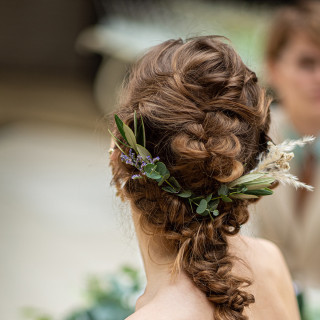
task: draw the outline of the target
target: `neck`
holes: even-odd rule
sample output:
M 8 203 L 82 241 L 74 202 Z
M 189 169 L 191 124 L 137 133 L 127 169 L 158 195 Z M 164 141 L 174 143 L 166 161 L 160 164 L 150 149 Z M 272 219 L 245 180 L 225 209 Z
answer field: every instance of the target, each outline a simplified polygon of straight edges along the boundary
M 165 246 L 160 236 L 152 236 L 145 233 L 141 228 L 139 221 L 139 214 L 132 209 L 132 216 L 137 237 L 145 271 L 147 280 L 146 288 L 144 294 L 139 299 L 135 308 L 138 309 L 150 301 L 164 288 L 172 284 L 171 269 L 175 256 L 171 253 L 168 250 Z

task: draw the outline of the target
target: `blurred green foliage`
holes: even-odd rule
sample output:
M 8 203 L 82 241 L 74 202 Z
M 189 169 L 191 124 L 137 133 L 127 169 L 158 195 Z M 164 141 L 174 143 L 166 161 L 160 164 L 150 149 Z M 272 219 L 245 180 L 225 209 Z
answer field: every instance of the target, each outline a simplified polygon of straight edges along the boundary
M 86 301 L 86 306 L 75 309 L 68 315 L 63 320 L 122 320 L 134 312 L 134 307 L 138 296 L 142 294 L 142 290 L 144 286 L 144 282 L 141 275 L 138 270 L 125 264 L 118 272 L 108 275 L 103 279 L 96 276 L 92 276 L 88 279 L 85 291 Z M 23 315 L 26 320 L 54 320 L 52 317 L 35 308 L 28 307 L 23 309 Z

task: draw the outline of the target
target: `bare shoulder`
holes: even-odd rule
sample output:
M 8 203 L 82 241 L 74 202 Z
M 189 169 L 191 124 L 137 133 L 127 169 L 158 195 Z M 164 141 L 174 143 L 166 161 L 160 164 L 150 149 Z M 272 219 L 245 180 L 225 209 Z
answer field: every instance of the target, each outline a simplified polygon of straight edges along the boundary
M 254 238 L 240 235 L 237 240 L 237 244 L 234 240 L 232 245 L 235 255 L 247 263 L 250 269 L 252 269 L 254 278 L 258 279 L 268 277 L 268 281 L 275 281 L 278 286 L 292 284 L 289 272 L 283 255 L 279 248 L 272 242 L 268 240 L 260 238 Z
M 183 320 L 206 319 L 214 319 L 211 317 L 204 317 L 198 312 L 193 312 L 189 310 L 185 310 L 181 312 L 177 312 L 169 307 L 170 308 L 163 308 L 160 306 L 155 304 L 151 304 L 147 306 L 140 309 L 125 319 L 126 320 L 151 320 L 149 319 L 156 320 Z
M 250 250 L 250 251 L 245 254 L 249 257 L 249 261 L 255 265 L 261 267 L 255 270 L 259 271 L 263 273 L 267 272 L 272 273 L 275 277 L 278 275 L 283 275 L 283 272 L 288 272 L 287 266 L 284 258 L 282 253 L 276 244 L 271 241 L 265 239 L 259 238 L 243 237 L 243 241 L 247 244 Z
M 299 319 L 297 304 L 294 291 L 293 284 L 288 268 L 282 253 L 278 247 L 271 241 L 260 238 L 256 238 L 241 236 L 237 239 L 238 243 L 235 244 L 233 249 L 238 251 L 234 254 L 245 261 L 251 271 L 242 271 L 246 269 L 239 267 L 237 269 L 241 276 L 247 276 L 253 280 L 253 284 L 251 288 L 252 292 L 256 298 L 256 302 L 251 310 L 260 310 L 272 305 L 276 313 L 272 315 L 273 319 Z

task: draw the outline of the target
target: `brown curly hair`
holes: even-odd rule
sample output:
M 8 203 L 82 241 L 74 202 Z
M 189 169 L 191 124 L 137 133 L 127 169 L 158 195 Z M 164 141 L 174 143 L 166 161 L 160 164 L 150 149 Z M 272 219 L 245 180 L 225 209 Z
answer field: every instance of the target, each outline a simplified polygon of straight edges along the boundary
M 256 166 L 258 153 L 266 151 L 270 118 L 269 111 L 269 100 L 258 84 L 256 74 L 246 67 L 239 56 L 223 37 L 212 36 L 190 38 L 185 42 L 180 39 L 167 41 L 150 49 L 133 67 L 125 82 L 120 109 L 116 112 L 125 123 L 133 129 L 134 111 L 144 119 L 147 141 L 147 148 L 153 156 L 159 156 L 171 173 L 180 183 L 184 189 L 192 190 L 195 194 L 204 195 L 216 192 L 222 182 L 228 182 L 251 170 Z M 234 257 L 229 254 L 227 236 L 238 234 L 240 226 L 248 220 L 247 200 L 235 200 L 231 203 L 222 202 L 219 206 L 220 215 L 212 220 L 192 212 L 186 200 L 164 191 L 151 179 L 130 179 L 137 169 L 120 161 L 120 149 L 115 149 L 112 162 L 113 180 L 121 197 L 129 200 L 139 213 L 141 226 L 145 232 L 162 236 L 168 248 L 177 255 L 171 271 L 175 274 L 182 269 L 203 292 L 214 305 L 216 319 L 246 319 L 243 313 L 245 307 L 254 302 L 254 296 L 245 291 L 245 287 L 251 284 L 250 280 L 232 274 Z M 113 133 L 118 139 L 122 139 L 118 132 L 113 126 Z

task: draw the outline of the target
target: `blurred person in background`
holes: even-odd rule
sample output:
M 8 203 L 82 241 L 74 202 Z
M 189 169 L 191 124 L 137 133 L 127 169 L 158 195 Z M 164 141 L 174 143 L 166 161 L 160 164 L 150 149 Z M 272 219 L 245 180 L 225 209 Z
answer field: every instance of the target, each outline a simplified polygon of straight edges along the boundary
M 270 86 L 275 91 L 278 103 L 272 107 L 272 121 L 271 136 L 276 144 L 285 139 L 295 139 L 304 135 L 312 135 L 317 137 L 314 143 L 305 148 L 299 148 L 292 162 L 292 171 L 303 181 L 314 186 L 316 190 L 308 193 L 303 190 L 296 191 L 292 189 L 279 186 L 279 190 L 270 198 L 266 197 L 253 208 L 255 212 L 251 222 L 252 227 L 251 231 L 256 235 L 273 241 L 281 248 L 297 286 L 301 290 L 307 287 L 320 287 L 320 231 L 320 191 L 318 187 L 320 180 L 320 167 L 319 163 L 320 147 L 319 135 L 320 125 L 320 2 L 304 2 L 299 5 L 284 7 L 277 12 L 271 26 L 266 51 L 267 68 Z M 298 294 L 299 300 L 303 304 L 302 294 Z

